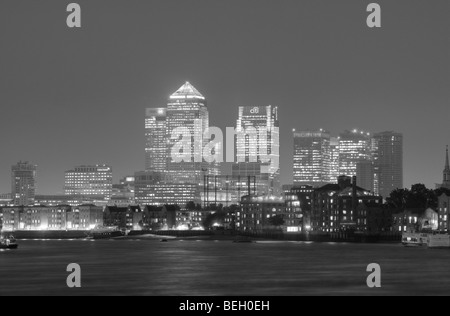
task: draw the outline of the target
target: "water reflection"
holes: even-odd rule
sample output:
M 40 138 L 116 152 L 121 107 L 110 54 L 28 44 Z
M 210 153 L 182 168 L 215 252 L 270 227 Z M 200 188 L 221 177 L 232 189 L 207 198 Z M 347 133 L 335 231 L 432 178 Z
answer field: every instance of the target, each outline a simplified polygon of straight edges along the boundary
M 0 295 L 212 295 L 378 295 L 441 295 L 450 294 L 450 272 L 446 265 L 450 258 L 450 251 L 444 250 L 411 249 L 395 245 L 324 244 L 297 242 L 266 242 L 237 244 L 227 241 L 174 241 L 162 244 L 159 240 L 149 241 L 38 241 L 20 241 L 20 248 L 16 251 L 1 251 L 0 256 Z M 68 263 L 79 263 L 82 270 L 82 288 L 74 290 L 66 288 L 67 268 Z M 382 289 L 368 289 L 366 285 L 367 265 L 371 263 L 379 263 L 382 269 Z

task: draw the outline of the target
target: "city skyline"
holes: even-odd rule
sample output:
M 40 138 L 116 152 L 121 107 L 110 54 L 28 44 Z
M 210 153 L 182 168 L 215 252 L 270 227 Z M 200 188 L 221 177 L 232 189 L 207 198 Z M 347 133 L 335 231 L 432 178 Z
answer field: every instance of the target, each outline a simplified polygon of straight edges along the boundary
M 90 7 L 84 18 L 84 28 L 74 33 L 54 26 L 60 22 L 59 9 L 56 0 L 36 6 L 35 10 L 23 10 L 23 4 L 13 3 L 0 13 L 0 20 L 8 20 L 8 31 L 3 38 L 9 43 L 2 54 L 0 80 L 4 90 L 0 98 L 4 111 L 1 116 L 0 132 L 4 137 L 0 162 L 0 193 L 8 193 L 10 185 L 10 166 L 22 159 L 38 165 L 38 195 L 63 192 L 64 171 L 75 165 L 104 163 L 115 167 L 114 182 L 126 175 L 144 169 L 143 147 L 145 143 L 142 113 L 146 108 L 157 107 L 167 102 L 167 98 L 182 82 L 190 81 L 207 96 L 211 125 L 222 127 L 234 126 L 238 106 L 272 104 L 280 108 L 281 144 L 281 184 L 292 183 L 292 139 L 288 136 L 293 128 L 306 129 L 325 128 L 335 133 L 351 127 L 373 132 L 395 130 L 404 134 L 405 188 L 419 182 L 431 188 L 442 181 L 442 154 L 449 142 L 448 111 L 450 72 L 446 57 L 450 55 L 446 32 L 449 22 L 445 16 L 447 1 L 436 1 L 429 5 L 414 3 L 415 10 L 404 13 L 402 2 L 382 2 L 383 9 L 387 12 L 382 29 L 373 31 L 364 27 L 365 5 L 345 2 L 322 5 L 318 3 L 288 3 L 282 7 L 270 1 L 258 1 L 259 15 L 253 15 L 254 3 L 232 1 L 219 6 L 198 1 L 188 4 L 169 1 L 152 5 L 142 2 L 129 7 L 117 1 L 111 1 L 111 16 L 96 14 L 106 2 L 89 3 L 82 1 L 80 5 Z M 227 40 L 205 48 L 200 43 L 213 41 L 218 35 Z M 187 37 L 177 37 L 181 24 Z M 34 21 L 35 28 L 25 27 L 24 21 Z M 120 25 L 112 24 L 111 17 L 120 17 Z M 319 28 L 314 17 L 322 17 Z M 155 47 L 154 43 L 159 41 L 167 44 Z M 47 19 L 37 21 L 42 14 Z M 184 21 L 171 24 L 166 21 Z

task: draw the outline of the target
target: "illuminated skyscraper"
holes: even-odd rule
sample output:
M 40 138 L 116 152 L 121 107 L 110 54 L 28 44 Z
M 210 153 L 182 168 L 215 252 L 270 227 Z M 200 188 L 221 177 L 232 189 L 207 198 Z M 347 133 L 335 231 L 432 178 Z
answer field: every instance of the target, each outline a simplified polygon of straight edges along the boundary
M 339 159 L 340 151 L 339 142 L 339 138 L 335 137 L 331 137 L 330 140 L 330 170 L 328 183 L 337 183 L 337 180 L 340 174 L 339 171 Z
M 357 176 L 357 166 L 358 162 L 369 160 L 372 160 L 371 149 L 371 138 L 369 133 L 362 132 L 357 130 L 351 131 L 346 131 L 340 134 L 339 143 L 339 171 L 340 175 L 343 175 L 351 177 L 353 176 Z
M 255 176 L 258 182 L 257 187 L 264 188 L 263 193 L 258 190 L 257 194 L 270 194 L 277 195 L 281 194 L 279 160 L 279 131 L 278 108 L 270 105 L 261 107 L 245 106 L 239 106 L 239 116 L 237 121 L 236 154 L 237 163 L 233 165 L 233 177 L 242 177 Z
M 37 166 L 30 164 L 27 162 L 20 162 L 13 166 L 12 165 L 11 174 L 11 185 L 12 198 L 14 205 L 19 206 L 30 206 L 34 204 L 36 191 L 36 172 Z
M 167 131 L 166 116 L 167 110 L 164 108 L 148 108 L 146 111 L 145 127 L 146 139 L 146 146 L 145 150 L 146 154 L 146 170 L 148 171 L 165 172 L 166 170 L 168 147 L 167 140 Z
M 94 165 L 90 166 L 78 166 L 71 170 L 65 172 L 65 195 L 101 196 L 103 196 L 105 200 L 109 200 L 111 198 L 113 181 L 112 176 L 112 168 L 107 165 Z
M 314 132 L 312 131 L 294 131 L 294 160 L 293 169 L 294 185 L 300 185 L 321 186 L 329 182 L 330 178 L 331 163 L 330 148 L 330 134 L 322 130 Z
M 389 197 L 390 193 L 396 189 L 403 188 L 403 136 L 401 133 L 391 132 L 376 133 L 373 138 L 374 142 L 374 151 L 375 185 L 375 193 L 385 198 Z
M 183 86 L 170 96 L 167 107 L 167 136 L 168 144 L 167 171 L 170 181 L 177 183 L 194 183 L 200 185 L 205 172 L 208 172 L 208 165 L 203 162 L 202 153 L 204 147 L 208 140 L 203 138 L 203 133 L 209 126 L 209 116 L 206 99 L 195 87 L 187 81 Z M 171 137 L 175 129 L 180 129 L 186 131 L 191 135 L 190 150 L 186 153 L 171 151 L 180 140 L 179 135 L 173 135 L 176 137 Z M 177 160 L 186 155 L 190 158 L 188 161 L 177 162 Z

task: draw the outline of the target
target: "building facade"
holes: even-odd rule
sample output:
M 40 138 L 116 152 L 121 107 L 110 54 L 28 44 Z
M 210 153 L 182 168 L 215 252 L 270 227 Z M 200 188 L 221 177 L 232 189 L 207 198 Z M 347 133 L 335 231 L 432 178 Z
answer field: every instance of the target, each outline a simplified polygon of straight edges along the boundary
M 331 167 L 330 134 L 331 133 L 321 130 L 319 131 L 294 131 L 294 135 L 293 176 L 295 185 L 304 185 L 321 186 L 330 181 Z
M 389 197 L 392 191 L 403 188 L 403 134 L 391 131 L 387 132 L 378 133 L 373 136 L 374 146 L 374 188 L 375 194 L 380 195 L 384 198 Z
M 92 165 L 90 166 L 78 166 L 71 170 L 65 172 L 65 195 L 72 195 L 95 196 L 103 196 L 104 200 L 108 201 L 111 198 L 113 181 L 112 174 L 112 168 L 107 165 Z
M 328 184 L 315 190 L 312 196 L 311 230 L 330 233 L 331 232 L 337 232 L 345 230 L 360 230 L 364 231 L 367 224 L 367 217 L 368 213 L 364 213 L 364 208 L 359 208 L 362 212 L 358 212 L 358 207 L 362 205 L 369 207 L 382 207 L 382 197 L 373 195 L 370 191 L 364 189 L 356 185 L 356 177 L 351 178 L 346 176 L 341 176 L 338 180 L 338 184 Z
M 270 218 L 277 216 L 285 217 L 286 211 L 286 204 L 284 198 L 272 196 L 244 196 L 241 201 L 240 210 L 237 214 L 236 222 L 236 228 L 241 231 L 255 233 L 262 233 L 266 231 L 275 229 L 270 222 Z
M 352 131 L 346 131 L 340 134 L 339 141 L 339 175 L 343 175 L 351 177 L 357 176 L 357 164 L 362 161 L 372 161 L 371 150 L 371 138 L 369 133 L 364 132 L 356 130 Z
M 236 129 L 237 136 L 235 146 L 236 163 L 233 167 L 233 176 L 240 176 L 245 177 L 250 176 L 254 176 L 260 179 L 262 186 L 267 188 L 266 192 L 258 192 L 258 194 L 263 193 L 277 195 L 281 194 L 280 174 L 279 163 L 279 130 L 278 107 L 270 106 L 240 106 Z
M 204 173 L 208 171 L 208 166 L 203 159 L 203 149 L 209 140 L 204 137 L 204 132 L 209 126 L 209 115 L 206 98 L 192 85 L 187 81 L 183 86 L 170 96 L 167 106 L 166 118 L 167 130 L 168 155 L 167 160 L 167 172 L 171 182 L 176 183 L 194 183 L 200 186 Z M 187 148 L 187 152 L 175 150 L 175 146 L 180 140 L 181 134 L 177 132 L 191 135 Z
M 53 207 L 43 206 L 31 206 L 7 207 L 3 208 L 3 230 L 6 231 L 63 231 L 78 230 L 87 231 L 99 226 L 103 226 L 103 208 L 92 205 L 82 205 L 77 207 L 65 206 L 57 206 Z
M 446 194 L 442 194 L 438 199 L 438 229 L 442 232 L 449 232 L 450 230 L 450 196 Z
M 171 205 L 177 205 L 184 208 L 188 202 L 192 201 L 196 203 L 200 203 L 200 186 L 195 183 L 176 183 L 164 180 L 164 175 L 157 172 L 137 172 L 135 175 L 135 202 L 140 205 L 152 205 L 156 206 Z
M 164 172 L 166 171 L 167 160 L 168 156 L 167 137 L 167 108 L 146 108 L 145 129 L 146 142 L 145 151 L 145 162 L 147 171 Z
M 27 162 L 20 162 L 11 167 L 11 192 L 12 196 L 13 204 L 17 206 L 23 205 L 25 206 L 34 205 L 35 200 L 36 188 L 36 178 L 37 166 L 31 164 Z
M 94 196 L 96 195 L 90 195 L 86 196 L 80 195 L 36 195 L 35 200 L 35 204 L 38 205 L 49 206 L 68 205 L 73 207 L 84 204 L 92 204 L 98 206 L 106 206 L 107 202 L 102 195 Z

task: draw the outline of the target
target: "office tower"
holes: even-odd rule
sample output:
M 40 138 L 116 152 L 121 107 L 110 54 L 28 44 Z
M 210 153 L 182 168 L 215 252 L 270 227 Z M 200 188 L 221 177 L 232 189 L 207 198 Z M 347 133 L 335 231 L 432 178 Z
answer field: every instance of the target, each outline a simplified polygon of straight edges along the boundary
M 209 126 L 209 116 L 206 99 L 195 87 L 187 81 L 183 86 L 170 96 L 167 107 L 166 117 L 168 146 L 167 171 L 170 181 L 177 183 L 191 183 L 200 184 L 204 173 L 208 173 L 208 165 L 203 162 L 202 156 L 202 151 L 208 140 L 203 137 L 203 133 Z M 189 133 L 194 141 L 190 141 L 189 152 L 177 152 L 172 150 L 176 144 L 180 141 L 180 135 L 172 135 L 175 129 L 181 129 Z M 186 161 L 176 162 L 181 159 L 186 155 L 190 158 Z
M 145 127 L 146 143 L 145 151 L 146 155 L 145 159 L 146 169 L 147 171 L 165 172 L 166 170 L 168 148 L 167 145 L 167 131 L 166 116 L 167 110 L 164 108 L 148 108 L 146 111 Z
M 294 185 L 302 185 L 321 186 L 329 182 L 330 178 L 331 163 L 330 148 L 330 136 L 329 132 L 321 130 L 319 131 L 294 131 L 294 142 L 293 169 Z
M 337 137 L 331 137 L 330 140 L 330 171 L 328 183 L 337 183 L 337 180 L 340 174 L 339 171 L 339 154 L 340 156 L 339 138 Z
M 11 174 L 11 192 L 14 205 L 19 206 L 28 206 L 33 205 L 35 201 L 36 187 L 36 176 L 37 166 L 30 164 L 27 162 L 20 162 L 13 166 L 12 165 Z
M 233 177 L 250 177 L 255 176 L 261 185 L 256 185 L 260 188 L 265 188 L 257 194 L 266 194 L 281 195 L 279 160 L 279 131 L 278 108 L 270 105 L 257 107 L 249 106 L 240 106 L 236 130 L 237 135 L 236 140 L 236 164 L 233 165 Z
M 143 172 L 135 172 L 135 202 L 141 205 L 155 205 L 159 206 L 168 205 L 178 205 L 182 210 L 188 202 L 200 203 L 200 188 L 198 184 L 190 183 L 176 183 L 164 181 L 163 176 L 161 173 L 147 171 Z
M 448 145 L 446 151 L 445 165 L 443 173 L 443 180 L 442 184 L 437 185 L 437 188 L 445 188 L 450 189 L 450 167 L 449 158 Z
M 357 171 L 356 171 L 358 182 L 358 186 L 368 191 L 373 192 L 374 192 L 374 165 L 372 161 L 370 160 L 362 160 L 358 162 L 357 163 Z
M 376 133 L 373 138 L 374 142 L 374 155 L 375 189 L 375 194 L 380 195 L 384 198 L 389 197 L 392 191 L 399 188 L 403 188 L 403 136 L 401 133 L 391 132 Z
M 351 131 L 346 131 L 340 134 L 339 143 L 339 174 L 352 177 L 357 175 L 357 164 L 362 161 L 367 160 L 372 160 L 371 149 L 371 140 L 370 135 L 371 134 L 356 130 Z
M 89 166 L 76 166 L 73 170 L 65 171 L 65 195 L 72 195 L 95 196 L 103 196 L 105 200 L 109 200 L 111 198 L 113 181 L 112 176 L 112 168 L 107 165 L 91 165 Z

